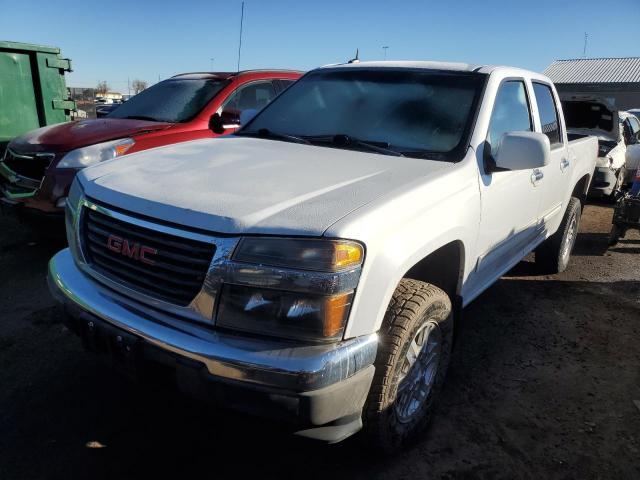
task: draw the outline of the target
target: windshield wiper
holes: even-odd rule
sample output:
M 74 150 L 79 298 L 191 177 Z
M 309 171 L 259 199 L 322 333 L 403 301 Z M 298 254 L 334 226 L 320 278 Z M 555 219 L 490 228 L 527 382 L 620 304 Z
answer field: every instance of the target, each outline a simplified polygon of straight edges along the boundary
M 298 143 L 304 144 L 311 145 L 310 141 L 304 138 L 286 134 L 274 132 L 266 128 L 262 128 L 255 132 L 239 132 L 235 135 L 244 136 L 256 136 L 260 138 L 267 138 L 279 140 L 283 140 Z
M 135 115 L 131 115 L 129 116 L 122 117 L 125 119 L 129 119 L 144 120 L 157 122 L 161 121 L 149 116 Z
M 304 138 L 310 141 L 310 143 L 319 142 L 329 142 L 337 146 L 342 146 L 346 147 L 353 146 L 366 148 L 372 151 L 383 154 L 388 155 L 404 157 L 404 154 L 389 147 L 392 147 L 388 142 L 368 141 L 364 141 L 348 135 L 342 134 L 331 135 L 309 136 Z

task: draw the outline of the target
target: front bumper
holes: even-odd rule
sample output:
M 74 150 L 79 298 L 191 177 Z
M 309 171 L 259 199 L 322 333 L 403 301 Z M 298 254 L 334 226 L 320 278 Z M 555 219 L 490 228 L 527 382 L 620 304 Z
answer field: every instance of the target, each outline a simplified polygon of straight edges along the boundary
M 339 441 L 361 429 L 361 413 L 373 376 L 378 337 L 374 334 L 328 345 L 301 345 L 288 342 L 225 333 L 189 322 L 137 303 L 95 282 L 78 269 L 69 250 L 65 248 L 50 260 L 48 279 L 51 292 L 65 306 L 72 329 L 85 338 L 96 325 L 103 325 L 107 336 L 118 337 L 118 330 L 142 344 L 141 353 L 147 359 L 161 357 L 174 359 L 180 370 L 186 365 L 204 385 L 215 385 L 214 391 L 227 393 L 213 396 L 227 406 L 292 422 L 298 434 L 331 442 Z
M 78 170 L 73 169 L 58 169 L 51 167 L 46 170 L 41 180 L 36 180 L 19 175 L 12 171 L 4 162 L 0 160 L 0 198 L 6 204 L 13 204 L 19 206 L 16 210 L 26 222 L 38 222 L 40 218 L 64 218 L 64 205 L 69 188 Z M 60 223 L 55 222 L 55 228 L 64 228 Z
M 596 167 L 589 191 L 589 196 L 608 196 L 613 193 L 617 180 L 616 172 L 607 167 Z

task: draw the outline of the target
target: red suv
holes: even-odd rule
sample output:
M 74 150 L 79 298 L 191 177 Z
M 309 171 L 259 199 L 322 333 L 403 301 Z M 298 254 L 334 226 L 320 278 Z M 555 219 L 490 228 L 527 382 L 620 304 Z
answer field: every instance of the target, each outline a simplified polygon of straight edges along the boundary
M 194 73 L 178 75 L 158 83 L 136 95 L 103 118 L 63 123 L 38 129 L 13 139 L 9 144 L 0 165 L 0 205 L 4 212 L 54 221 L 62 218 L 68 190 L 75 175 L 80 169 L 121 155 L 175 143 L 233 133 L 245 121 L 271 101 L 278 94 L 301 76 L 302 72 L 269 70 L 230 73 Z

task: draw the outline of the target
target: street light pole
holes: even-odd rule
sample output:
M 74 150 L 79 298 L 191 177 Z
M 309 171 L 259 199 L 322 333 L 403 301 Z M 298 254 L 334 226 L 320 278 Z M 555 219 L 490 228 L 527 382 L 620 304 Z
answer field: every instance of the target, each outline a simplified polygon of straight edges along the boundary
M 211 71 L 213 71 L 213 67 L 215 58 L 210 58 L 211 66 Z
M 384 52 L 384 60 L 388 59 L 387 58 L 387 51 L 389 48 L 389 46 L 383 46 L 382 48 Z

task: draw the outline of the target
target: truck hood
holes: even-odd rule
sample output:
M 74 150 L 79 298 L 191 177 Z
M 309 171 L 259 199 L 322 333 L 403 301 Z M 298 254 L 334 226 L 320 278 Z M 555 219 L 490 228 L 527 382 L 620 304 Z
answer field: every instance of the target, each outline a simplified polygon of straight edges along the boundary
M 79 177 L 87 196 L 97 201 L 135 213 L 194 228 L 225 234 L 279 234 L 321 236 L 333 223 L 378 197 L 435 172 L 452 168 L 450 163 L 400 157 L 252 138 L 224 137 L 194 141 L 140 152 L 83 170 Z
M 13 151 L 26 153 L 45 152 L 58 153 L 65 152 L 82 147 L 121 138 L 134 136 L 140 133 L 168 128 L 173 124 L 167 123 L 128 119 L 103 118 L 101 119 L 90 119 L 63 123 L 36 129 L 13 139 L 10 144 Z

